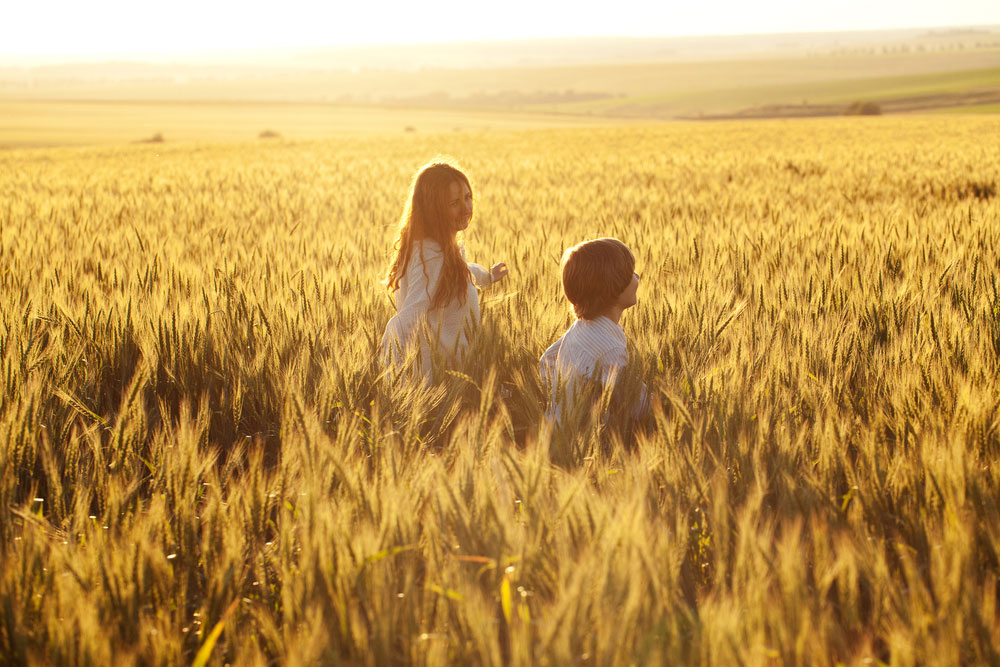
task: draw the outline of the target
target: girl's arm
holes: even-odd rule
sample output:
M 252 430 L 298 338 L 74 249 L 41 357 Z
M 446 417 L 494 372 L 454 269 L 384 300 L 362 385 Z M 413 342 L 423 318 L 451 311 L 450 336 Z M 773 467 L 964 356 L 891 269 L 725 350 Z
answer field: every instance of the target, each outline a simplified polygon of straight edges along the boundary
M 489 271 L 484 267 L 475 263 L 469 262 L 467 264 L 474 283 L 477 287 L 482 288 L 486 287 L 492 284 L 493 281 Z
M 492 285 L 507 276 L 508 270 L 505 263 L 501 262 L 494 265 L 490 271 L 484 267 L 475 263 L 468 263 L 470 272 L 477 287 L 483 288 Z
M 504 278 L 509 273 L 506 264 L 502 262 L 496 264 L 489 270 L 479 264 L 467 262 L 468 267 L 474 283 L 478 288 L 485 288 L 495 283 Z M 465 248 L 464 243 L 459 242 L 459 248 L 463 260 L 466 260 Z

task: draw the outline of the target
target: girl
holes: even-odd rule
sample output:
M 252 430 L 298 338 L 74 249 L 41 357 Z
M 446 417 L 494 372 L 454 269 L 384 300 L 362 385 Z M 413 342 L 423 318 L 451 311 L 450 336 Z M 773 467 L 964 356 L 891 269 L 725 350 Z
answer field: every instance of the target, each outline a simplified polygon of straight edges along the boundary
M 464 248 L 456 236 L 468 227 L 473 214 L 473 199 L 469 178 L 453 164 L 443 159 L 424 165 L 414 177 L 400 223 L 399 235 L 394 245 L 395 255 L 389 267 L 384 283 L 395 300 L 397 314 L 388 321 L 382 341 L 380 358 L 387 367 L 399 368 L 412 348 L 419 349 L 421 372 L 424 378 L 431 379 L 433 355 L 440 355 L 447 359 L 459 358 L 469 346 L 465 328 L 479 325 L 480 315 L 476 285 L 483 288 L 504 278 L 508 272 L 504 262 L 495 264 L 490 271 L 479 265 L 465 262 Z

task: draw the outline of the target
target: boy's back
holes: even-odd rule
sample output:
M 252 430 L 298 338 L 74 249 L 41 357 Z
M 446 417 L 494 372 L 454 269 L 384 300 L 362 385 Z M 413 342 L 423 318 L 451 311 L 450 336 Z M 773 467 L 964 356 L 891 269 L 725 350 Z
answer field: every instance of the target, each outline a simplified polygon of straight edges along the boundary
M 583 384 L 592 381 L 599 382 L 601 386 L 608 385 L 627 364 L 628 358 L 625 335 L 621 326 L 607 317 L 602 316 L 591 320 L 577 319 L 561 337 L 547 349 L 540 359 L 539 368 L 542 379 L 550 388 L 549 418 L 559 422 L 567 407 L 572 405 L 578 400 Z

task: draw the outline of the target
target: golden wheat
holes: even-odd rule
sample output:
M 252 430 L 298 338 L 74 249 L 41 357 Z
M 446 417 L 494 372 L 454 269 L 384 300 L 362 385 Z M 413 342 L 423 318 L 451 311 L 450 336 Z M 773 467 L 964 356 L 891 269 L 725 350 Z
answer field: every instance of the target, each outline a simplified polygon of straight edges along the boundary
M 857 119 L 363 137 L 330 141 L 44 150 L 0 153 L 0 555 L 0 652 L 9 663 L 124 663 L 599 664 L 968 664 L 1000 661 L 997 577 L 1000 570 L 1000 173 L 999 120 L 973 117 Z M 378 285 L 411 172 L 439 151 L 456 156 L 474 179 L 478 209 L 465 243 L 472 260 L 509 262 L 513 273 L 501 290 L 482 294 L 484 323 L 469 362 L 432 389 L 380 377 L 374 354 L 392 306 Z M 643 276 L 639 305 L 624 317 L 635 372 L 656 399 L 655 424 L 626 441 L 585 433 L 573 442 L 554 440 L 544 427 L 536 359 L 571 321 L 558 280 L 558 257 L 568 244 L 597 235 L 617 235 L 633 249 Z

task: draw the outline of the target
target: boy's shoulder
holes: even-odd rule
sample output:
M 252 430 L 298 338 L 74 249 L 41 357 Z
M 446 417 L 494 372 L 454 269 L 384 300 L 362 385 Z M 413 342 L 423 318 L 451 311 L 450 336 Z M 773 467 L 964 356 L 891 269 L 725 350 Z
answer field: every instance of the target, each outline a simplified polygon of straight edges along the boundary
M 564 349 L 570 349 L 588 352 L 597 356 L 603 356 L 606 352 L 625 350 L 627 342 L 623 328 L 606 317 L 599 317 L 591 320 L 579 319 L 575 321 L 562 337 Z
M 604 315 L 593 319 L 577 319 L 565 333 L 569 334 L 573 332 L 580 339 L 597 340 L 624 344 L 626 340 L 624 331 L 621 326 Z

